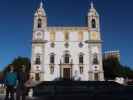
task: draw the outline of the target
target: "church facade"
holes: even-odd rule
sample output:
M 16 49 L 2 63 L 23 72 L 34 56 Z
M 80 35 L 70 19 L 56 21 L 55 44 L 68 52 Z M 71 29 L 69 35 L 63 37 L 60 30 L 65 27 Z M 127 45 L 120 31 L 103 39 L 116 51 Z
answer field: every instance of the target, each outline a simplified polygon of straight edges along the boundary
M 93 80 L 103 81 L 104 79 L 104 73 L 102 63 L 102 46 L 101 35 L 100 30 L 99 15 L 93 5 L 93 3 L 91 3 L 91 7 L 88 13 L 88 25 L 84 27 L 62 27 L 64 26 L 58 27 L 53 27 L 47 25 L 47 18 L 46 13 L 43 7 L 43 3 L 41 2 L 39 7 L 35 13 L 34 18 L 33 34 L 32 41 L 32 47 L 31 68 L 31 77 L 38 81 L 52 81 L 57 80 L 61 78 L 70 80 L 91 81 L 95 81 Z

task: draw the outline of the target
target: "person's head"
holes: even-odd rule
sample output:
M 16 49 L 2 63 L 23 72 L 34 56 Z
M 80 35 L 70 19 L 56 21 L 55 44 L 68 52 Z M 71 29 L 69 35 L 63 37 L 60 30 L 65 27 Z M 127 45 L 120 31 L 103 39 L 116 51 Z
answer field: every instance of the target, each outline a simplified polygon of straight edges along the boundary
M 25 71 L 25 65 L 22 65 L 21 69 L 24 73 Z
M 9 65 L 9 71 L 12 72 L 14 71 L 14 66 L 13 65 Z

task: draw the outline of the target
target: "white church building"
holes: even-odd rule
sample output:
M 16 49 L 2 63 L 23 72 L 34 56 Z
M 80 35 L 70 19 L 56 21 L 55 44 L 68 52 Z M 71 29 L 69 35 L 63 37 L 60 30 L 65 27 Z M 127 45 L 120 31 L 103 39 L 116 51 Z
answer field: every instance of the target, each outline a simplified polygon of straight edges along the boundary
M 47 23 L 47 16 L 44 8 L 43 7 L 43 3 L 41 2 L 39 7 L 35 13 L 34 18 L 33 34 L 32 41 L 32 47 L 31 68 L 31 77 L 38 81 L 52 81 L 60 79 L 74 80 L 85 81 L 103 81 L 104 79 L 104 74 L 102 62 L 102 43 L 100 30 L 99 15 L 95 8 L 94 7 L 93 3 L 91 3 L 91 7 L 88 13 L 87 17 L 88 21 L 88 25 L 83 27 L 70 27 L 72 26 L 68 27 L 59 26 L 61 27 L 52 26 L 48 26 Z

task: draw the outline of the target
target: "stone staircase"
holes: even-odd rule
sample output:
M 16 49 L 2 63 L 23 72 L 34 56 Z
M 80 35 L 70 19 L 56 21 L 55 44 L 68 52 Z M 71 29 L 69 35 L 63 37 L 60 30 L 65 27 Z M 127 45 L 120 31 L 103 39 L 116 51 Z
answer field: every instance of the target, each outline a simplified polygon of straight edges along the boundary
M 45 98 L 45 100 L 74 100 L 71 98 L 74 98 L 78 100 L 97 100 L 129 100 L 133 100 L 130 98 L 133 94 L 133 87 L 124 86 L 114 82 L 102 81 L 90 81 L 86 82 L 70 81 L 55 81 L 51 82 L 43 82 L 39 84 L 35 87 L 33 89 L 33 96 L 39 98 L 38 100 L 41 100 L 42 97 L 42 100 Z

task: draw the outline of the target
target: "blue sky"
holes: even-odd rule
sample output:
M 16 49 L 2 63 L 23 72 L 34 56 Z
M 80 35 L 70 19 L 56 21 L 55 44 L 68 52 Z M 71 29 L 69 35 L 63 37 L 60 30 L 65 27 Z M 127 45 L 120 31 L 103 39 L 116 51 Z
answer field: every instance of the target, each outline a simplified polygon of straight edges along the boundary
M 0 0 L 0 69 L 2 69 L 8 64 L 15 58 L 19 56 L 30 57 L 31 55 L 31 42 L 32 36 L 33 16 L 36 9 L 39 5 L 40 0 Z M 133 1 L 131 0 L 94 0 L 94 4 L 96 8 L 100 15 L 101 29 L 103 44 L 103 51 L 110 50 L 120 50 L 121 56 L 121 63 L 125 65 L 127 65 L 133 68 L 133 31 Z M 44 5 L 48 18 L 48 25 L 55 26 L 55 25 L 62 26 L 60 25 L 67 26 L 85 26 L 86 20 L 86 16 L 90 6 L 90 0 L 45 0 L 45 4 Z

